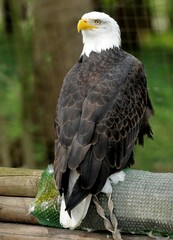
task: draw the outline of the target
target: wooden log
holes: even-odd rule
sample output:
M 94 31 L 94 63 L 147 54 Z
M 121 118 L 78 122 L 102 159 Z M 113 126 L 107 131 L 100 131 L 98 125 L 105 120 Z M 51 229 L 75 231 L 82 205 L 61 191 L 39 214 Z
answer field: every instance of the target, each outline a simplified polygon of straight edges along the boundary
M 37 192 L 37 185 L 39 180 L 42 173 L 42 170 L 23 169 L 21 168 L 17 169 L 13 168 L 0 168 L 0 196 L 14 196 L 35 197 Z
M 0 196 L 0 221 L 3 222 L 22 223 L 38 224 L 38 222 L 36 218 L 35 218 L 30 214 L 29 213 L 29 207 L 34 198 L 18 197 L 12 197 Z
M 111 239 L 111 234 L 110 236 L 107 232 L 105 233 L 93 233 L 84 231 L 80 231 L 76 230 L 75 231 L 60 229 L 58 229 L 47 227 L 32 225 L 19 224 L 5 223 L 0 223 L 0 239 L 7 240 L 59 240 L 63 240 L 67 239 L 72 240 L 72 239 L 79 240 L 104 240 Z M 147 236 L 135 235 L 122 235 L 122 239 L 125 240 L 151 240 L 153 239 Z

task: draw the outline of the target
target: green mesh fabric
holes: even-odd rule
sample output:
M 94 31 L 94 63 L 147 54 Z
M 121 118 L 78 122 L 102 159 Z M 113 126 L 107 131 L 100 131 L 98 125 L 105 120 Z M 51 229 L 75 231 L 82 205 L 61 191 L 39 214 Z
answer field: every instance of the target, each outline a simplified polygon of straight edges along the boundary
M 112 200 L 114 204 L 114 212 L 118 221 L 118 227 L 121 232 L 142 233 L 147 233 L 151 232 L 154 234 L 158 234 L 168 236 L 173 236 L 173 173 L 153 173 L 136 170 L 128 170 L 126 172 L 125 181 L 113 186 Z M 61 228 L 59 221 L 59 199 L 53 175 L 53 171 L 48 168 L 42 175 L 38 187 L 38 193 L 30 208 L 30 212 L 38 219 L 41 224 Z M 89 229 L 94 231 L 105 230 L 103 220 L 96 212 L 95 206 L 92 202 L 88 212 L 79 229 Z M 109 212 L 107 206 L 107 197 L 103 194 L 99 194 L 98 198 L 101 205 L 105 211 L 105 215 L 109 218 Z
M 59 220 L 59 210 L 58 201 L 59 197 L 57 189 L 55 183 L 53 174 L 53 170 L 52 166 L 48 166 L 48 168 L 43 172 L 40 180 L 38 184 L 38 190 L 37 195 L 35 199 L 31 205 L 29 210 L 33 216 L 37 218 L 40 224 L 48 226 L 53 227 L 61 228 L 61 226 L 58 220 Z

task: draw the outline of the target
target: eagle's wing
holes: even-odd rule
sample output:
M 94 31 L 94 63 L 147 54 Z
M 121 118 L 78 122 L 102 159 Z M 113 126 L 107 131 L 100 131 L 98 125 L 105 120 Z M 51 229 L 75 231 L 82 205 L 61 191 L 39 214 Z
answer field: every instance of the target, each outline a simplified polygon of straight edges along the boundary
M 68 158 L 70 152 L 74 141 L 74 138 L 79 128 L 80 121 L 82 109 L 82 104 L 85 98 L 81 94 L 80 90 L 78 87 L 79 75 L 77 74 L 78 64 L 76 64 L 65 77 L 58 102 L 57 104 L 55 122 L 55 158 L 54 165 L 55 177 L 58 188 L 61 193 L 67 190 L 68 186 L 69 177 Z
M 91 81 L 88 86 L 89 90 L 86 95 L 77 84 L 78 80 L 73 82 L 73 74 L 70 74 L 70 80 L 67 76 L 60 98 L 59 107 L 56 121 L 57 131 L 57 138 L 55 147 L 56 151 L 55 174 L 59 189 L 67 196 L 66 203 L 66 207 L 69 212 L 72 209 L 90 193 L 95 194 L 99 193 L 103 187 L 108 177 L 113 173 L 120 170 L 133 163 L 133 148 L 139 134 L 141 143 L 144 133 L 151 137 L 151 130 L 147 120 L 149 111 L 152 112 L 152 108 L 148 97 L 146 85 L 146 80 L 143 68 L 139 61 L 132 59 L 126 59 L 127 68 L 117 70 L 112 69 L 102 82 L 98 79 L 97 85 Z M 70 170 L 78 170 L 79 176 L 73 188 L 72 194 L 68 196 L 67 192 Z

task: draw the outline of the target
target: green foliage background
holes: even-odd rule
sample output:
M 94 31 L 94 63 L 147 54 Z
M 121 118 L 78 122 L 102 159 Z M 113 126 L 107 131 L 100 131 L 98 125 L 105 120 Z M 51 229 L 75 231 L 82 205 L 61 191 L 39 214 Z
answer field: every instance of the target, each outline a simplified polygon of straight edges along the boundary
M 173 58 L 173 31 L 161 33 L 149 32 L 145 37 L 141 43 L 141 49 L 137 52 L 132 53 L 141 60 L 144 64 L 148 80 L 148 87 L 155 111 L 155 116 L 151 119 L 151 123 L 154 134 L 154 141 L 146 139 L 144 148 L 140 147 L 135 147 L 135 156 L 136 164 L 133 168 L 156 171 L 173 171 L 173 126 L 172 128 L 173 120 L 173 66 L 172 62 Z M 17 72 L 16 51 L 16 46 L 12 40 L 5 33 L 1 22 L 0 25 L 0 97 L 1 101 L 0 108 L 0 116 L 5 117 L 6 135 L 10 143 L 21 137 L 22 131 L 21 106 L 20 92 L 21 90 Z M 27 46 L 17 50 L 20 51 L 24 51 L 24 55 L 26 56 L 25 62 L 29 70 L 29 77 L 31 85 L 33 80 L 32 65 L 32 28 L 28 27 L 22 33 L 27 40 Z M 41 148 L 38 152 L 41 154 L 35 155 L 35 161 L 44 161 L 42 154 L 40 152 L 45 150 Z M 37 150 L 40 146 L 34 146 Z M 29 22 L 27 26 L 31 26 Z

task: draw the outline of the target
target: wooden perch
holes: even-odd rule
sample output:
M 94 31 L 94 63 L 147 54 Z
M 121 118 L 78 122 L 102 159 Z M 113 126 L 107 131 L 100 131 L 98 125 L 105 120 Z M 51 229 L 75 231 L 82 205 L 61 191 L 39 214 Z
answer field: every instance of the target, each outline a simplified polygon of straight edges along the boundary
M 30 214 L 29 213 L 29 207 L 33 200 L 33 198 L 21 197 L 12 197 L 0 196 L 0 221 L 5 222 L 19 223 L 23 223 L 38 224 L 38 222 L 36 218 L 35 218 Z
M 32 216 L 28 213 L 30 205 L 36 195 L 38 182 L 42 173 L 41 170 L 15 169 L 9 168 L 0 168 L 0 239 L 7 240 L 36 240 L 47 239 L 51 240 L 56 239 L 62 240 L 69 239 L 81 240 L 84 239 L 88 240 L 107 239 L 111 239 L 110 233 L 89 233 L 85 231 L 73 231 L 61 229 L 57 229 L 48 227 L 40 226 L 37 220 Z M 150 240 L 153 239 L 147 236 L 131 235 L 122 235 L 122 240 Z
M 27 225 L 23 224 L 0 223 L 0 239 L 7 240 L 60 240 L 67 240 L 67 239 L 71 240 L 75 239 L 76 240 L 107 240 L 112 238 L 109 234 L 105 233 L 99 234 L 101 233 L 94 233 L 83 231 L 76 230 L 74 231 L 61 229 L 57 229 L 48 227 Z M 151 240 L 151 238 L 146 236 L 134 235 L 123 235 L 123 240 Z
M 11 168 L 0 168 L 0 196 L 12 196 L 31 197 L 35 197 L 37 192 L 37 185 L 41 175 L 42 174 L 42 170 L 21 169 Z

